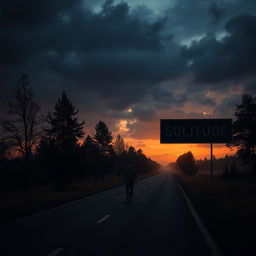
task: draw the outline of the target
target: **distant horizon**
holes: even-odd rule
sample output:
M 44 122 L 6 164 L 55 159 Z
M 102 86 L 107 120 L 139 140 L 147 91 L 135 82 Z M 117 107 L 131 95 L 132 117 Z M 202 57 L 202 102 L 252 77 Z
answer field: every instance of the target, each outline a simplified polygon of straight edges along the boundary
M 183 154 L 189 151 L 191 151 L 197 160 L 202 159 L 202 160 L 206 157 L 208 160 L 210 157 L 210 144 L 162 144 L 157 140 L 150 140 L 148 143 L 148 147 L 146 144 L 141 148 L 145 153 L 145 154 L 153 160 L 156 161 L 162 165 L 166 166 L 171 162 L 175 162 L 179 155 Z M 222 144 L 213 144 L 213 154 L 217 159 L 225 157 L 225 155 L 233 155 L 236 153 L 230 149 Z M 137 143 L 141 143 L 142 141 L 131 140 L 124 138 L 128 144 L 137 148 L 136 146 Z M 145 140 L 142 142 L 146 143 Z

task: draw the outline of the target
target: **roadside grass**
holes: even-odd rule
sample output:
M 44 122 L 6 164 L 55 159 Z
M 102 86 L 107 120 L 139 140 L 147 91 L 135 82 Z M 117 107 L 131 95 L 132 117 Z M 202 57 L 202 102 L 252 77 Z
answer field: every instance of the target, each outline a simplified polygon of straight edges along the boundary
M 255 234 L 256 230 L 256 181 L 252 180 L 222 180 L 215 176 L 214 179 L 214 184 L 211 188 L 210 181 L 210 175 L 199 173 L 193 176 L 186 176 L 176 172 L 175 174 L 186 192 L 188 194 L 197 210 L 203 221 L 214 238 L 221 251 L 226 255 L 238 256 L 245 255 L 256 255 L 256 247 L 255 249 L 256 238 Z
M 99 182 L 78 182 L 70 184 L 65 190 L 60 191 L 56 190 L 52 187 L 42 187 L 34 188 L 26 192 L 13 192 L 9 194 L 0 193 L 0 224 L 5 224 L 23 217 L 29 216 L 61 205 L 90 195 L 99 192 L 103 191 L 110 188 L 118 186 L 123 184 L 120 177 L 115 176 L 106 178 L 103 183 Z M 153 173 L 139 175 L 137 180 L 140 180 L 156 174 L 160 172 L 151 172 Z

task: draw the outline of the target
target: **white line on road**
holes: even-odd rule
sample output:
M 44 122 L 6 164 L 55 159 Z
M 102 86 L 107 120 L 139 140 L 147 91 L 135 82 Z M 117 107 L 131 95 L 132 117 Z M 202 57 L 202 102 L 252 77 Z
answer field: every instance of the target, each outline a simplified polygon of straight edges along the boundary
M 99 224 L 103 222 L 111 216 L 112 215 L 107 214 L 109 215 L 104 216 L 103 218 L 98 221 L 97 220 L 97 224 Z
M 50 256 L 55 256 L 64 250 L 63 248 L 58 248 L 56 249 L 52 252 L 49 254 L 47 255 Z
M 204 225 L 201 219 L 197 213 L 192 203 L 187 195 L 178 181 L 175 178 L 176 183 L 180 189 L 189 207 L 196 222 L 206 242 L 210 249 L 212 256 L 220 256 L 223 254 L 219 251 L 218 247 L 213 239 L 207 229 Z

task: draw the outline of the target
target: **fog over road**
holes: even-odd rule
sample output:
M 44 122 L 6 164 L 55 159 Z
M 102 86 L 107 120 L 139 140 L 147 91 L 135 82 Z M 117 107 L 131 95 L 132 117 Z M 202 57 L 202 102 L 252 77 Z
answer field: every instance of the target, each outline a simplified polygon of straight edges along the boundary
M 134 199 L 131 203 L 125 203 L 125 191 L 124 186 L 111 189 L 88 197 L 62 207 L 57 208 L 46 213 L 19 221 L 1 228 L 0 233 L 0 253 L 5 256 L 14 255 L 39 256 L 56 255 L 60 256 L 101 255 L 168 255 L 176 256 L 185 255 L 211 255 L 208 247 L 202 236 L 186 202 L 172 175 L 166 171 L 141 181 L 135 186 Z

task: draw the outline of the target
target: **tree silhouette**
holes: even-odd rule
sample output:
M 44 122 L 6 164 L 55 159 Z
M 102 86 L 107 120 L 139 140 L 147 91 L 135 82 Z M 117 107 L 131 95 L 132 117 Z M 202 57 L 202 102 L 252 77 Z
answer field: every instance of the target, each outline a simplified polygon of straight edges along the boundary
M 243 163 L 253 163 L 253 171 L 256 167 L 256 98 L 255 98 L 248 94 L 242 94 L 242 103 L 236 105 L 235 118 L 233 125 L 233 143 L 228 146 L 233 147 L 238 147 L 237 153 L 238 157 L 240 157 Z
M 99 149 L 101 154 L 105 156 L 113 156 L 114 152 L 113 144 L 113 138 L 112 134 L 109 130 L 107 126 L 103 121 L 99 121 L 97 125 L 95 127 L 96 132 L 94 136 L 94 140 Z
M 113 146 L 113 137 L 107 126 L 103 121 L 99 121 L 97 125 L 95 126 L 95 130 L 94 141 L 97 146 L 98 147 L 101 158 L 101 165 L 100 169 L 101 175 L 101 180 L 103 183 L 104 179 L 105 173 L 110 172 L 113 166 L 114 149 Z
M 115 140 L 114 145 L 114 149 L 117 156 L 118 156 L 124 152 L 125 150 L 125 144 L 124 139 L 119 135 L 121 134 L 118 134 Z
M 40 115 L 40 109 L 39 105 L 35 102 L 33 94 L 32 89 L 29 85 L 29 78 L 26 74 L 22 74 L 15 89 L 14 89 L 9 102 L 8 103 L 8 119 L 4 120 L 3 124 L 3 128 L 5 137 L 17 150 L 22 158 L 25 162 L 25 174 L 24 185 L 27 190 L 29 183 L 29 173 L 30 163 L 34 148 L 39 135 L 39 131 L 38 127 L 43 121 L 42 115 Z
M 39 149 L 38 148 L 39 158 L 43 159 L 44 164 L 48 165 L 49 176 L 50 176 L 57 187 L 60 188 L 70 181 L 78 175 L 78 169 L 80 162 L 81 158 L 80 149 L 78 144 L 78 140 L 82 138 L 84 134 L 83 129 L 84 122 L 79 123 L 77 118 L 78 110 L 75 110 L 75 107 L 72 103 L 67 97 L 65 93 L 64 92 L 60 98 L 57 101 L 54 108 L 54 112 L 49 114 L 47 122 L 49 124 L 49 128 L 45 129 L 46 135 L 45 137 L 42 137 Z
M 52 139 L 59 148 L 63 151 L 68 150 L 71 146 L 71 148 L 77 145 L 78 139 L 81 139 L 84 135 L 83 128 L 84 122 L 79 123 L 77 118 L 78 110 L 75 110 L 75 106 L 72 103 L 67 97 L 65 93 L 63 92 L 61 97 L 57 101 L 54 108 L 54 112 L 49 114 L 47 122 L 51 127 L 45 130 L 48 138 Z
M 135 163 L 136 161 L 137 155 L 135 147 L 131 146 L 129 146 L 127 154 L 128 158 L 128 161 L 131 162 Z
M 87 176 L 93 177 L 94 179 L 95 180 L 96 180 L 99 173 L 99 152 L 98 148 L 91 137 L 91 136 L 88 135 L 84 141 L 83 146 L 82 144 L 83 160 L 83 165 L 85 168 Z
M 123 138 L 118 134 L 114 142 L 114 148 L 116 156 L 116 172 L 119 177 L 122 173 L 122 171 L 125 167 L 124 168 L 125 163 L 124 162 L 126 149 L 126 145 Z
M 186 153 L 182 155 L 180 155 L 176 161 L 176 163 L 182 172 L 187 175 L 191 175 L 195 174 L 198 170 L 198 165 L 197 167 L 195 159 L 193 155 L 190 150 L 189 152 Z
M 60 163 L 64 160 L 60 158 L 62 154 L 61 154 L 59 149 L 57 148 L 55 143 L 53 139 L 47 138 L 46 136 L 42 136 L 40 140 L 39 147 L 38 145 L 36 157 L 39 161 L 39 162 L 44 169 L 48 175 L 49 181 L 52 182 L 58 187 L 64 182 L 65 178 L 63 177 L 63 173 L 61 173 L 60 168 L 61 164 Z

